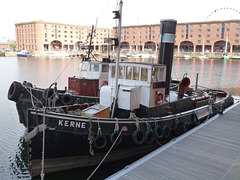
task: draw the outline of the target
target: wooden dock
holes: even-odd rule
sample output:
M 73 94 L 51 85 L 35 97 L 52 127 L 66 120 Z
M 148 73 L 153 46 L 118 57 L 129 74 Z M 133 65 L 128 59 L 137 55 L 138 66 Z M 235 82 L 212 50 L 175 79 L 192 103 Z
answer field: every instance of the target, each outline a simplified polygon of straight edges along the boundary
M 148 179 L 155 180 L 208 180 L 240 180 L 240 103 L 237 103 L 225 111 L 223 115 L 217 115 L 195 128 L 180 136 L 174 141 L 172 141 L 156 150 L 120 171 L 114 174 L 107 179 L 111 180 L 115 179 L 124 180 L 144 180 Z

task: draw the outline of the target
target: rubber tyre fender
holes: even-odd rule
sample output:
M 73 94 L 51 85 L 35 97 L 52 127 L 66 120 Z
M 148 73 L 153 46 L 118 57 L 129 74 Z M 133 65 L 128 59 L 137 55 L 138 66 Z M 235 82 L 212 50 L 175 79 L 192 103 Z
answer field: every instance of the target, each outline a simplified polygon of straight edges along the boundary
M 113 144 L 118 136 L 119 134 L 119 132 L 113 132 L 110 136 L 110 142 Z M 122 137 L 121 134 L 119 138 L 115 144 L 117 146 L 121 144 L 122 141 Z
M 189 124 L 187 122 L 183 122 L 182 127 L 182 129 L 183 133 L 187 132 L 189 129 Z
M 100 149 L 104 149 L 106 147 L 107 143 L 107 138 L 103 135 L 98 135 L 98 137 L 97 135 L 95 139 L 94 137 L 94 147 L 100 150 Z
M 18 98 L 22 92 L 22 84 L 18 82 L 14 81 L 10 86 L 8 93 L 8 99 L 16 102 Z
M 165 124 L 162 128 L 163 130 L 163 134 L 164 138 L 169 138 L 171 134 L 171 132 L 170 128 L 166 125 Z
M 73 104 L 73 97 L 72 96 L 68 94 L 64 94 L 61 98 L 61 102 L 65 105 L 69 105 Z
M 155 126 L 153 130 L 155 137 L 159 140 L 163 138 L 163 130 L 161 126 L 157 125 L 158 126 Z
M 152 144 L 154 141 L 154 133 L 151 131 L 147 131 L 146 134 L 146 143 L 148 144 Z
M 132 135 L 132 139 L 135 144 L 138 145 L 142 145 L 144 143 L 145 139 L 145 135 L 143 130 L 135 130 Z
M 181 126 L 179 124 L 175 124 L 173 128 L 173 131 L 176 136 L 179 136 L 181 133 Z

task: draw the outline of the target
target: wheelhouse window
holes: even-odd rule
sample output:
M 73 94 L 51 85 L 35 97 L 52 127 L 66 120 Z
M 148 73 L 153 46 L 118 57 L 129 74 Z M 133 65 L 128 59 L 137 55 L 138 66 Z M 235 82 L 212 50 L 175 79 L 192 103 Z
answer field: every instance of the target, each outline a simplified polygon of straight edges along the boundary
M 139 67 L 133 67 L 133 80 L 139 80 Z
M 130 79 L 131 81 L 132 77 L 132 67 L 128 66 L 126 67 L 126 71 L 127 75 L 126 73 L 126 79 Z
M 109 70 L 109 65 L 103 64 L 102 67 L 102 72 L 108 72 Z
M 124 66 L 120 66 L 119 69 L 119 78 L 123 79 L 124 77 Z
M 90 69 L 90 71 L 99 71 L 99 64 L 91 64 Z
M 80 65 L 80 70 L 83 71 L 87 71 L 88 65 L 89 64 L 83 63 L 81 64 Z
M 112 66 L 112 72 L 111 77 L 114 78 L 115 76 L 115 66 Z
M 146 68 L 141 68 L 141 81 L 148 81 L 148 69 Z
M 152 80 L 153 82 L 158 81 L 156 82 L 165 81 L 165 74 L 164 67 L 153 67 L 152 74 Z

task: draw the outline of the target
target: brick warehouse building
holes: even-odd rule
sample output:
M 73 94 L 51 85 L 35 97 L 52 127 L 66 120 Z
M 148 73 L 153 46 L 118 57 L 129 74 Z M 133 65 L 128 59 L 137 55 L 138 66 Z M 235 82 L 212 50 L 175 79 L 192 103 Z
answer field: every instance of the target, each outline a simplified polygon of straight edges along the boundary
M 212 21 L 200 22 L 178 23 L 176 33 L 175 51 L 180 52 L 222 52 L 225 50 L 226 42 L 227 40 L 227 46 L 228 52 L 239 53 L 240 51 L 240 20 L 228 20 L 224 21 Z M 39 21 L 32 21 L 34 22 L 21 23 L 15 24 L 16 36 L 16 49 L 26 49 L 31 51 L 35 50 L 39 51 L 44 50 L 60 49 L 71 50 L 77 50 L 81 48 L 81 43 L 85 43 L 91 27 L 87 26 L 81 26 Z M 157 47 L 159 40 L 160 24 L 156 24 L 154 25 L 147 25 L 125 26 L 122 27 L 121 46 L 122 50 L 131 51 L 157 51 Z M 97 34 L 93 41 L 92 48 L 97 51 L 102 51 L 106 50 L 108 44 L 103 41 L 108 37 L 115 37 L 117 28 L 115 26 L 113 29 L 101 28 L 97 28 Z
M 34 21 L 30 22 L 20 23 L 15 24 L 16 42 L 16 49 L 21 50 L 23 49 L 31 51 L 55 50 L 77 50 L 81 49 L 83 43 L 85 43 L 90 32 L 92 27 L 87 26 L 83 26 L 64 24 L 54 22 L 38 21 Z M 93 46 L 95 51 L 107 49 L 107 46 L 104 42 L 104 38 L 112 37 L 112 29 L 106 28 L 99 28 L 98 26 L 97 30 L 96 35 L 93 39 Z
M 226 37 L 228 38 L 227 43 L 228 41 L 228 52 L 240 52 L 240 20 L 229 20 L 225 21 L 214 21 L 200 22 L 178 23 L 177 25 L 176 34 L 175 51 L 180 52 L 221 52 L 225 50 L 226 42 Z M 159 40 L 160 28 L 160 24 L 154 25 L 128 26 L 122 27 L 121 48 L 131 51 L 150 51 L 148 50 L 156 51 Z M 116 28 L 113 28 L 113 34 L 116 34 Z

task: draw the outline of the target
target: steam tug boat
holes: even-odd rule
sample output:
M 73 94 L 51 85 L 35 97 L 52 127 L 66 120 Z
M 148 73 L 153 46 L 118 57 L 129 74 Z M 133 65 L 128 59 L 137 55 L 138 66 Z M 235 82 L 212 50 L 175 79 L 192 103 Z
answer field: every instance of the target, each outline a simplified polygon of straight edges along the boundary
M 162 142 L 166 141 L 187 131 L 191 128 L 198 125 L 217 113 L 222 113 L 225 108 L 233 104 L 233 98 L 227 92 L 218 90 L 206 89 L 194 89 L 190 87 L 190 79 L 185 76 L 179 84 L 178 91 L 170 88 L 171 74 L 176 28 L 176 21 L 171 19 L 161 20 L 160 42 L 158 60 L 158 64 L 148 63 L 137 63 L 123 62 L 119 63 L 117 54 L 116 63 L 109 63 L 109 73 L 107 81 L 104 79 L 95 81 L 101 82 L 99 101 L 94 101 L 89 97 L 80 100 L 79 95 L 74 94 L 70 95 L 66 93 L 57 99 L 56 95 L 52 96 L 48 96 L 49 92 L 41 92 L 40 96 L 31 86 L 25 85 L 25 89 L 31 90 L 34 97 L 32 107 L 23 112 L 27 114 L 20 116 L 23 111 L 24 102 L 20 96 L 25 96 L 25 91 L 16 97 L 13 98 L 16 102 L 20 117 L 24 117 L 24 123 L 27 128 L 25 135 L 25 139 L 29 141 L 28 145 L 29 161 L 29 170 L 32 176 L 39 175 L 41 172 L 48 173 L 80 167 L 90 166 L 99 164 L 110 148 L 111 150 L 104 162 L 108 162 L 143 154 L 150 152 L 160 146 Z M 47 93 L 45 102 L 47 103 L 36 106 L 38 97 L 41 99 L 43 93 Z M 68 82 L 75 82 L 69 86 L 76 90 L 78 86 L 74 88 L 74 84 L 81 80 L 74 78 L 70 78 Z M 72 101 L 64 100 L 64 95 L 69 95 L 68 97 Z M 120 42 L 121 28 L 118 35 L 118 45 Z M 120 10 L 117 14 L 121 14 L 121 6 L 122 2 L 120 2 Z M 120 53 L 120 47 L 117 45 L 117 52 Z M 97 69 L 94 65 L 90 65 L 93 70 Z M 81 68 L 83 71 L 84 63 Z M 121 16 L 118 17 L 120 22 Z M 84 86 L 83 82 L 79 83 Z M 58 102 L 60 98 L 62 101 Z

